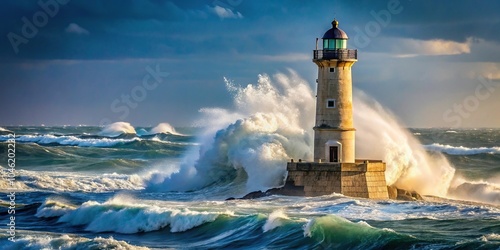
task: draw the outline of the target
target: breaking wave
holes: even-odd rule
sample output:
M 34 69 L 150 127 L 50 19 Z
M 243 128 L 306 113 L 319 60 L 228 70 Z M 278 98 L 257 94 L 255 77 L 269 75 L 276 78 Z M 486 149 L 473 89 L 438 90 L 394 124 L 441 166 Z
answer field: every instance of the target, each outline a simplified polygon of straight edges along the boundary
M 130 123 L 124 122 L 114 122 L 116 123 L 109 124 L 105 126 L 100 133 L 98 134 L 102 136 L 115 137 L 119 136 L 123 134 L 136 134 L 136 130 L 135 129 Z
M 183 232 L 209 222 L 213 222 L 221 215 L 231 216 L 232 212 L 220 212 L 192 211 L 186 208 L 180 209 L 170 208 L 166 208 L 154 205 L 138 204 L 136 201 L 126 197 L 119 196 L 102 203 L 91 201 L 87 201 L 78 207 L 50 200 L 45 202 L 38 210 L 36 217 L 59 217 L 58 222 L 67 223 L 73 226 L 81 225 L 84 226 L 86 231 L 97 232 L 114 232 L 128 234 L 132 234 L 140 232 L 148 232 L 160 230 L 169 227 L 172 233 L 179 232 Z
M 463 199 L 468 200 L 480 202 L 484 202 L 492 204 L 500 205 L 500 186 L 499 184 L 482 180 L 483 181 L 472 181 L 464 179 L 459 177 L 455 180 L 455 184 L 451 187 L 449 191 L 449 195 L 453 198 Z
M 440 152 L 445 153 L 451 155 L 466 155 L 487 154 L 500 154 L 500 147 L 486 147 L 472 148 L 461 146 L 456 147 L 458 146 L 445 145 L 437 143 L 433 143 L 435 144 L 428 145 L 424 145 L 425 150 Z
M 20 190 L 45 190 L 63 192 L 69 191 L 90 192 L 106 192 L 118 190 L 139 190 L 144 188 L 141 178 L 137 175 L 115 174 L 117 173 L 110 174 L 90 175 L 62 173 L 53 172 L 33 171 L 19 170 L 17 173 L 18 177 L 16 182 L 16 187 Z M 0 182 L 0 189 L 8 189 L 9 183 L 7 179 L 1 177 Z M 0 166 L 0 170 L 3 172 L 8 170 Z
M 59 136 L 49 134 L 45 135 L 23 135 L 16 138 L 17 142 L 31 142 L 39 144 L 53 144 L 74 146 L 85 147 L 110 147 L 115 146 L 120 144 L 124 144 L 136 141 L 140 141 L 141 139 L 137 137 L 131 139 L 109 138 L 79 138 L 75 136 Z M 8 139 L 0 136 L 1 141 Z
M 455 170 L 444 156 L 440 154 L 430 155 L 410 131 L 406 130 L 393 114 L 367 95 L 360 91 L 356 91 L 354 97 L 354 113 L 356 132 L 356 153 L 358 157 L 370 159 L 382 159 L 387 163 L 386 178 L 388 185 L 396 185 L 397 187 L 409 190 L 414 190 L 422 194 L 442 196 L 446 196 L 449 188 L 454 176 Z
M 166 134 L 183 135 L 176 131 L 174 127 L 167 123 L 161 123 L 159 124 L 150 130 L 150 134 L 158 134 L 162 133 Z
M 112 237 L 107 238 L 99 237 L 91 239 L 67 234 L 59 235 L 43 233 L 35 234 L 31 231 L 29 233 L 24 235 L 20 232 L 22 236 L 16 238 L 15 242 L 9 241 L 3 243 L 2 249 L 27 249 L 31 250 L 46 249 L 110 249 L 133 250 L 146 250 L 150 248 L 135 246 L 124 241 L 116 240 Z
M 313 239 L 314 239 L 321 244 L 322 248 L 341 249 L 347 249 L 354 245 L 359 249 L 374 249 L 387 247 L 391 241 L 398 241 L 400 245 L 405 242 L 408 243 L 414 240 L 409 236 L 396 233 L 395 230 L 374 228 L 364 221 L 360 221 L 355 223 L 341 217 L 333 215 L 327 215 L 310 220 L 304 227 L 304 235 Z
M 227 90 L 234 95 L 235 111 L 205 108 L 201 110 L 207 130 L 198 140 L 201 146 L 188 152 L 180 166 L 166 166 L 162 169 L 155 170 L 143 176 L 146 189 L 158 191 L 181 191 L 198 190 L 211 185 L 232 183 L 245 185 L 244 190 L 232 187 L 235 193 L 263 190 L 283 185 L 286 172 L 285 162 L 293 158 L 297 159 L 312 160 L 312 129 L 314 120 L 315 100 L 311 86 L 291 70 L 288 75 L 279 73 L 271 77 L 260 74 L 257 84 L 239 87 L 226 79 Z M 451 186 L 452 182 L 456 183 L 455 170 L 444 156 L 439 153 L 429 154 L 412 133 L 405 129 L 393 114 L 367 95 L 358 90 L 354 92 L 354 118 L 356 131 L 356 155 L 362 159 L 383 159 L 387 164 L 386 178 L 389 185 L 395 185 L 400 188 L 417 191 L 422 194 L 446 197 L 450 189 L 459 185 Z
M 217 183 L 244 180 L 247 191 L 264 190 L 282 185 L 284 181 L 286 170 L 285 162 L 291 158 L 312 159 L 311 136 L 304 128 L 311 128 L 314 115 L 313 93 L 307 83 L 293 72 L 289 76 L 282 74 L 277 74 L 272 78 L 266 75 L 259 75 L 258 84 L 239 87 L 226 80 L 228 90 L 234 94 L 234 103 L 237 113 L 219 109 L 202 109 L 208 130 L 199 139 L 202 148 L 188 152 L 181 166 L 174 171 L 156 171 L 144 177 L 149 189 L 167 191 L 179 191 L 196 190 Z M 237 120 L 227 124 L 234 117 L 242 117 Z
M 272 230 L 283 225 L 289 218 L 282 210 L 276 210 L 269 215 L 267 220 L 263 227 L 262 228 L 263 232 L 267 232 Z

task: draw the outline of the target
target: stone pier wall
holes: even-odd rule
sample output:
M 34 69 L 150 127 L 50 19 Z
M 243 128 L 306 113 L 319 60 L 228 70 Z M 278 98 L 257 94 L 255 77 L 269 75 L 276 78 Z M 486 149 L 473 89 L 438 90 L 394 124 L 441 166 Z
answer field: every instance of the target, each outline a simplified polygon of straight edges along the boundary
M 355 163 L 327 163 L 305 162 L 289 162 L 287 165 L 288 174 L 285 188 L 299 188 L 303 186 L 304 196 L 315 196 L 326 195 L 334 193 L 340 193 L 347 196 L 367 198 L 384 199 L 388 199 L 388 194 L 385 176 L 386 163 L 380 162 L 359 161 Z

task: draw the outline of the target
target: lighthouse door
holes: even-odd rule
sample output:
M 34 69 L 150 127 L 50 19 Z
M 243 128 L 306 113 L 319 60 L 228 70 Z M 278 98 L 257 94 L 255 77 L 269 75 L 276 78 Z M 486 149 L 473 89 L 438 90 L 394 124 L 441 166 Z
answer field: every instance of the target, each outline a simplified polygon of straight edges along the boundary
M 338 157 L 338 146 L 330 146 L 329 151 L 329 162 L 339 162 Z

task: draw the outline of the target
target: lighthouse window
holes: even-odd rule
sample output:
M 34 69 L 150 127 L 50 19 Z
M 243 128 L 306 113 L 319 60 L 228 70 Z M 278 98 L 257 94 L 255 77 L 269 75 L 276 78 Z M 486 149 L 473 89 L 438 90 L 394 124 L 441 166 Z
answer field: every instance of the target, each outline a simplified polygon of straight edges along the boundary
M 330 72 L 335 72 L 335 68 L 330 68 L 330 70 L 329 68 Z
M 335 99 L 328 99 L 327 102 L 327 108 L 335 108 Z

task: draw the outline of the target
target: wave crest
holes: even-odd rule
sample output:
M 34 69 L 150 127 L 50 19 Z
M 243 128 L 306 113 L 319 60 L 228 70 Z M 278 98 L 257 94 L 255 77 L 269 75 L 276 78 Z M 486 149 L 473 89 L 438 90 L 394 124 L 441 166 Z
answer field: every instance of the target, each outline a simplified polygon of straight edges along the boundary
M 500 185 L 491 182 L 485 181 L 469 181 L 462 178 L 457 178 L 454 186 L 450 188 L 449 194 L 454 198 L 464 199 L 479 202 L 484 202 L 492 204 L 500 204 Z
M 343 249 L 347 249 L 354 245 L 361 249 L 384 248 L 381 246 L 386 246 L 388 242 L 398 239 L 402 240 L 410 238 L 407 236 L 398 234 L 390 230 L 374 228 L 364 221 L 360 221 L 355 223 L 341 217 L 330 215 L 329 215 L 311 219 L 307 224 L 304 225 L 304 236 L 309 237 L 321 244 L 322 248 Z
M 451 155 L 466 155 L 487 154 L 500 154 L 500 147 L 486 147 L 472 148 L 461 146 L 456 147 L 458 146 L 445 145 L 437 143 L 435 143 L 428 145 L 424 145 L 425 150 L 440 152 L 445 153 Z
M 285 213 L 283 210 L 275 210 L 277 211 L 273 211 L 268 217 L 265 224 L 262 227 L 262 229 L 264 233 L 272 230 L 283 225 L 289 218 Z
M 59 136 L 48 134 L 44 135 L 22 135 L 17 137 L 16 140 L 20 142 L 31 142 L 39 144 L 55 144 L 71 146 L 88 147 L 109 147 L 141 140 L 140 138 L 135 137 L 131 139 L 107 138 L 79 138 L 75 136 L 66 136 L 68 135 Z M 5 139 L 0 136 L 0 141 Z
M 117 196 L 103 203 L 92 201 L 88 201 L 77 207 L 62 203 L 56 206 L 46 204 L 55 204 L 51 201 L 47 201 L 38 209 L 44 213 L 36 215 L 43 218 L 45 214 L 61 216 L 57 222 L 64 222 L 73 225 L 85 225 L 85 230 L 95 232 L 114 232 L 128 234 L 132 234 L 140 232 L 148 232 L 160 230 L 168 226 L 170 227 L 170 232 L 183 232 L 199 226 L 206 223 L 215 221 L 221 214 L 232 215 L 230 212 L 221 212 L 193 211 L 186 208 L 182 209 L 166 208 L 154 205 L 138 204 L 137 201 L 127 197 Z M 60 208 L 65 207 L 64 212 Z
M 30 230 L 30 235 L 21 236 L 14 242 L 9 241 L 5 244 L 3 249 L 111 249 L 134 250 L 146 250 L 150 248 L 131 245 L 124 241 L 115 240 L 113 237 L 106 238 L 98 237 L 91 239 L 70 235 L 57 235 L 44 233 L 44 235 L 33 234 Z
M 130 123 L 126 122 L 114 122 L 116 123 L 109 124 L 104 127 L 98 134 L 102 136 L 115 137 L 119 136 L 123 134 L 136 134 L 136 130 L 135 129 Z
M 240 179 L 245 180 L 246 191 L 266 190 L 283 184 L 286 172 L 286 166 L 285 162 L 291 158 L 312 159 L 312 151 L 310 144 L 312 136 L 303 129 L 312 127 L 314 112 L 313 93 L 306 82 L 291 71 L 289 76 L 282 74 L 277 74 L 272 78 L 266 75 L 259 75 L 258 84 L 244 87 L 236 86 L 226 79 L 228 90 L 234 94 L 234 104 L 237 108 L 238 113 L 217 109 L 203 109 L 209 121 L 207 131 L 199 139 L 202 146 L 199 150 L 190 151 L 184 158 L 184 162 L 175 173 L 165 174 L 159 171 L 144 178 L 149 189 L 165 191 L 179 191 L 196 190 L 222 181 L 229 182 Z M 228 125 L 226 121 L 236 117 L 243 117 Z
M 158 134 L 162 133 L 167 134 L 182 135 L 175 130 L 175 128 L 168 123 L 161 123 L 159 124 L 150 130 L 150 133 L 153 134 Z

